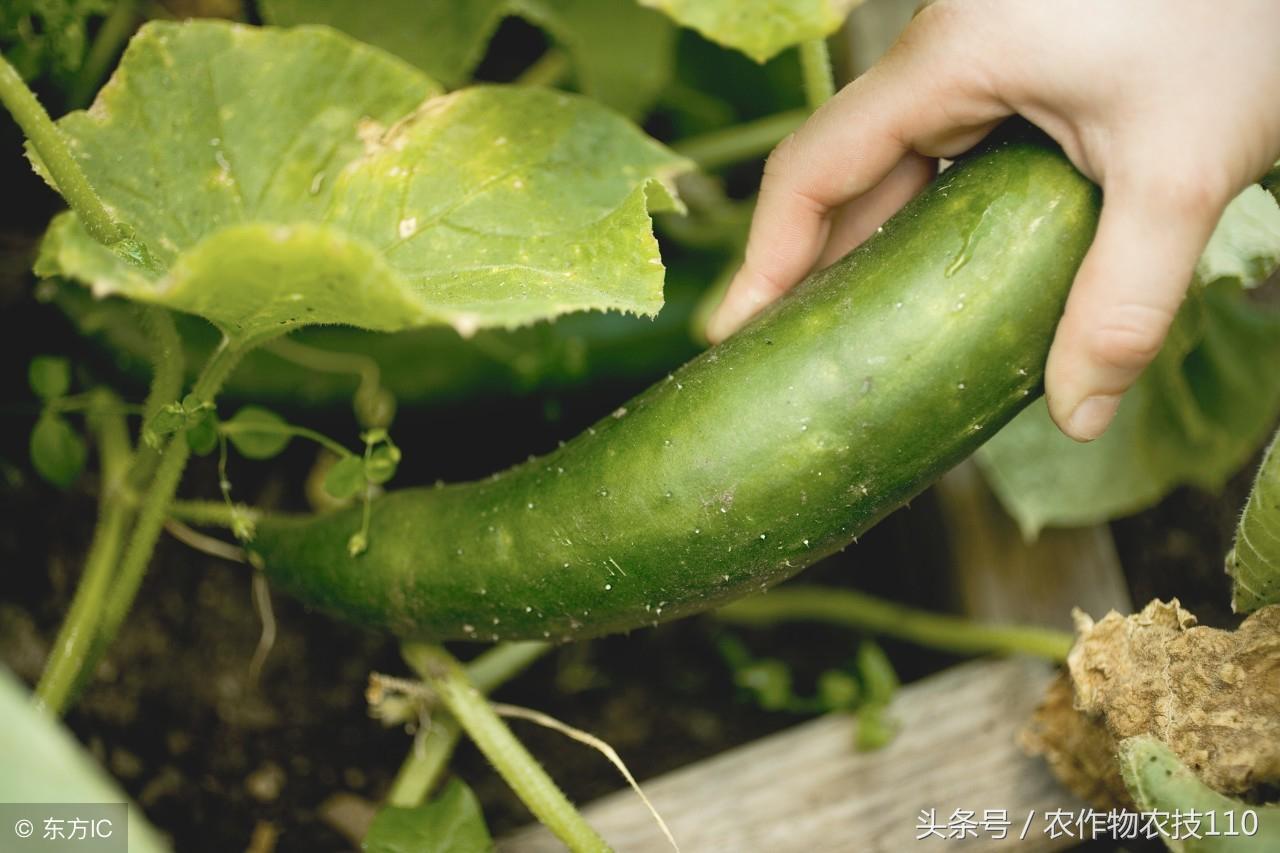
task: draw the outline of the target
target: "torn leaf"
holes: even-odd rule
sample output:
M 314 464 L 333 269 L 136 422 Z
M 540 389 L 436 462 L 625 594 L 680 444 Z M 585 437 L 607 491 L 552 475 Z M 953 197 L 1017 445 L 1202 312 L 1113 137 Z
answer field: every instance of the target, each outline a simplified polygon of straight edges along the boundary
M 514 327 L 577 310 L 613 310 L 653 315 L 661 305 L 664 271 L 648 213 L 677 207 L 672 179 L 688 165 L 620 116 L 584 98 L 542 89 L 490 86 L 442 95 L 439 85 L 396 58 L 325 28 L 269 29 L 206 21 L 146 24 L 132 40 L 119 68 L 88 112 L 74 112 L 59 122 L 79 163 L 113 212 L 134 231 L 158 262 L 156 270 L 128 264 L 89 238 L 70 213 L 57 218 L 43 247 L 36 271 L 89 283 L 97 295 L 117 294 L 202 316 L 238 338 L 268 337 L 304 325 L 341 323 L 383 332 L 445 322 L 465 334 L 489 326 Z
M 1238 525 L 1233 547 L 1226 559 L 1226 571 L 1233 579 L 1232 606 L 1236 612 L 1250 612 L 1265 605 L 1280 603 L 1280 454 L 1277 449 L 1280 438 L 1279 432 L 1266 452 Z

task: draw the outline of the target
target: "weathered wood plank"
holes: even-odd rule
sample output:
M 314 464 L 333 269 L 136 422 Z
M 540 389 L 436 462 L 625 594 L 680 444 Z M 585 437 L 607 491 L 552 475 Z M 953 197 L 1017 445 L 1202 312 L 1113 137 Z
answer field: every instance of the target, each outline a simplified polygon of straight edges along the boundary
M 972 617 L 990 622 L 1035 624 L 1072 630 L 1071 610 L 1074 606 L 1099 617 L 1112 609 L 1127 613 L 1133 608 L 1109 529 L 1105 524 L 1079 528 L 1043 530 L 1034 542 L 1025 542 L 1015 521 L 1007 514 L 973 462 L 968 460 L 944 476 L 935 489 L 947 531 L 959 610 Z
M 713 851 L 769 851 L 773 853 L 827 851 L 896 851 L 910 849 L 1050 851 L 1070 846 L 1071 839 L 1050 839 L 1044 832 L 1046 810 L 1080 808 L 1084 805 L 1058 786 L 1041 762 L 1021 755 L 1013 737 L 1039 699 L 1052 671 L 1048 665 L 1032 660 L 978 661 L 959 666 L 902 689 L 891 710 L 905 733 L 882 750 L 863 754 L 852 749 L 853 721 L 844 715 L 826 716 L 643 784 L 686 853 Z M 586 817 L 622 853 L 670 850 L 654 822 L 630 791 L 620 791 L 585 808 Z M 943 825 L 956 809 L 973 810 L 979 820 L 987 809 L 1006 809 L 1014 838 L 1030 810 L 1036 817 L 1025 841 L 1017 845 L 981 833 L 978 838 L 916 840 L 921 809 L 933 809 Z M 522 830 L 499 844 L 503 853 L 535 853 L 564 849 L 544 828 Z

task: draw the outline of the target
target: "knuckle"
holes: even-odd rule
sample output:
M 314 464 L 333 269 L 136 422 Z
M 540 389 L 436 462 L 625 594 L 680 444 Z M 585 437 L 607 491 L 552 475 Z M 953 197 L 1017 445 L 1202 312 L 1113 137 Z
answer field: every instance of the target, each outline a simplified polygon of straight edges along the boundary
M 1086 338 L 1085 349 L 1087 356 L 1095 362 L 1126 372 L 1138 371 L 1152 361 L 1159 352 L 1173 318 L 1172 312 L 1161 308 L 1133 303 L 1110 308 L 1106 319 L 1091 329 Z
M 766 159 L 764 167 L 764 176 L 766 180 L 771 178 L 775 180 L 789 171 L 795 163 L 797 154 L 797 138 L 795 132 L 789 134 L 780 142 L 774 148 Z
M 910 27 L 918 33 L 928 32 L 940 28 L 950 28 L 963 17 L 966 11 L 965 4 L 956 2 L 956 0 L 936 0 L 926 3 L 914 16 Z
M 1217 215 L 1230 198 L 1230 182 L 1220 168 L 1200 163 L 1168 171 L 1153 181 L 1149 191 L 1153 203 L 1159 210 L 1181 216 L 1196 216 Z

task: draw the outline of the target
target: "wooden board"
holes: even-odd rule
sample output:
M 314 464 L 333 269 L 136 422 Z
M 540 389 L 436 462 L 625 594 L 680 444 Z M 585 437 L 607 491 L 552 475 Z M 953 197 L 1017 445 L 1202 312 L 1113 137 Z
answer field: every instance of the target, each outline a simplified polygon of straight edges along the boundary
M 1083 808 L 1083 804 L 1058 786 L 1040 761 L 1021 755 L 1013 735 L 1038 701 L 1053 670 L 1037 660 L 973 661 L 903 688 L 891 709 L 905 733 L 879 752 L 859 753 L 852 748 L 854 720 L 840 714 L 821 718 L 645 783 L 643 788 L 667 821 L 684 853 L 768 851 L 772 853 L 813 853 L 817 851 L 987 850 L 1050 851 L 1072 846 L 1073 839 L 1047 837 L 1045 811 Z M 584 808 L 586 817 L 620 853 L 645 853 L 671 849 L 632 791 L 619 791 Z M 981 832 L 977 838 L 918 840 L 921 810 L 930 809 L 944 827 L 956 809 L 972 810 L 980 823 L 985 809 L 1007 811 L 1011 840 L 999 841 Z M 497 848 L 505 853 L 538 853 L 565 849 L 545 829 L 533 826 L 503 840 Z M 1031 811 L 1035 818 L 1024 842 L 1013 843 Z
M 1032 542 L 1025 541 L 1015 521 L 1004 511 L 974 462 L 968 460 L 944 476 L 934 489 L 945 523 L 953 568 L 952 582 L 957 598 L 957 609 L 970 617 L 992 622 L 1034 624 L 1072 630 L 1071 608 L 1078 607 L 1098 619 L 1112 609 L 1127 613 L 1133 607 L 1108 526 L 1100 525 L 1078 528 L 1047 528 Z

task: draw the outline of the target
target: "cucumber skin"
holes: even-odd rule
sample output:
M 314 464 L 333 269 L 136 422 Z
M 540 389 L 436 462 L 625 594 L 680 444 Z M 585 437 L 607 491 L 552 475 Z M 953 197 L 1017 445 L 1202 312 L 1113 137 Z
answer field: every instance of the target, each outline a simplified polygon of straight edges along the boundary
M 475 483 L 392 491 L 373 503 L 368 551 L 352 559 L 346 542 L 360 525 L 359 509 L 311 519 L 264 518 L 252 544 L 270 580 L 311 604 L 345 618 L 411 637 L 488 640 L 575 639 L 630 629 L 691 614 L 766 588 L 839 549 L 964 458 L 1038 394 L 1048 347 L 1072 280 L 1096 227 L 1101 194 L 1043 136 L 1017 127 L 947 171 L 865 244 L 831 267 L 813 275 L 726 342 L 704 353 L 556 451 Z

